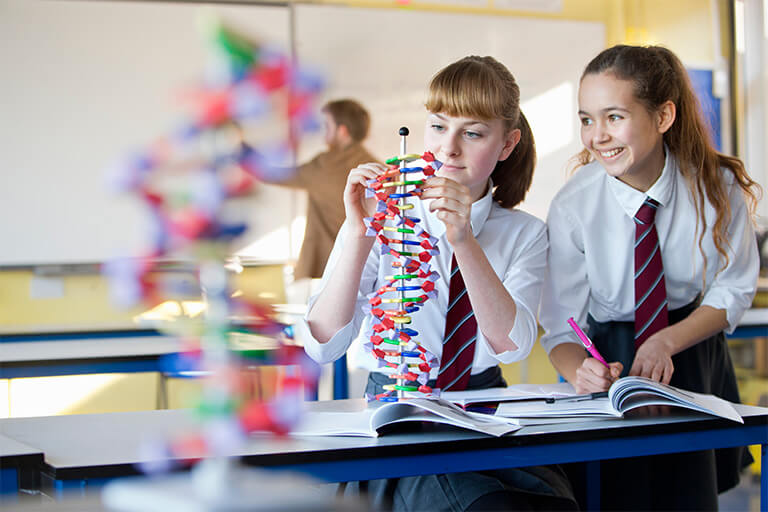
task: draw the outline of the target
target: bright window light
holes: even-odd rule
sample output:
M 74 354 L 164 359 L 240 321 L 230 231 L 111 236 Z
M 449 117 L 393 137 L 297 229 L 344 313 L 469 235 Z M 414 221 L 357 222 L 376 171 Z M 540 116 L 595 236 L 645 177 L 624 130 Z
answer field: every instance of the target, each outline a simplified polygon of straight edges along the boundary
M 736 46 L 737 53 L 743 54 L 745 50 L 745 38 L 744 15 L 744 2 L 741 0 L 736 0 L 734 3 L 734 23 Z
M 288 227 L 284 226 L 272 231 L 259 238 L 236 252 L 236 256 L 242 257 L 247 259 L 250 258 L 262 260 L 277 261 L 283 261 L 289 259 L 289 247 L 290 233 Z
M 569 145 L 574 139 L 574 121 L 575 117 L 574 94 L 574 84 L 570 82 L 565 82 L 522 103 L 521 108 L 529 122 L 535 137 L 537 155 L 541 158 Z

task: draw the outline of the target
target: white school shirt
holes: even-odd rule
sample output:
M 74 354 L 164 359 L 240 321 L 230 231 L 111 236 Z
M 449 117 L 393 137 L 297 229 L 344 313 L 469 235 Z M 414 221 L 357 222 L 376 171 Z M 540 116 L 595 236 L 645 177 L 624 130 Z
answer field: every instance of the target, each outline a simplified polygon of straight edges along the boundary
M 471 214 L 472 231 L 485 253 L 491 265 L 517 305 L 514 325 L 508 337 L 516 343 L 518 349 L 496 354 L 478 328 L 472 373 L 476 374 L 500 363 L 510 363 L 524 359 L 529 354 L 537 336 L 536 317 L 546 265 L 547 241 L 546 226 L 543 221 L 522 211 L 505 209 L 493 201 L 490 184 L 488 193 L 472 205 Z M 385 277 L 397 272 L 391 267 L 392 255 L 379 255 L 380 244 L 376 243 L 368 257 L 363 271 L 353 319 L 324 344 L 319 343 L 311 334 L 305 317 L 297 326 L 307 354 L 320 364 L 337 360 L 355 342 L 349 357 L 352 364 L 357 367 L 385 373 L 392 370 L 378 368 L 377 359 L 361 345 L 367 341 L 365 334 L 372 327 L 371 316 L 360 309 L 368 302 L 367 295 L 375 291 L 386 282 Z M 424 229 L 438 239 L 439 254 L 430 259 L 431 268 L 441 275 L 434 285 L 438 295 L 426 301 L 420 310 L 410 315 L 413 323 L 405 325 L 419 332 L 415 339 L 440 360 L 449 292 L 450 269 L 453 252 L 445 237 L 445 225 L 428 210 L 428 200 L 414 202 L 414 208 L 406 211 L 407 215 L 420 218 Z M 321 292 L 339 259 L 348 228 L 345 222 L 338 235 L 324 272 L 320 287 Z M 308 310 L 312 307 L 319 293 L 310 298 Z M 433 368 L 429 378 L 436 378 L 438 368 Z M 421 295 L 416 291 L 407 294 Z
M 701 304 L 727 311 L 728 333 L 733 331 L 755 295 L 759 266 L 756 238 L 741 187 L 734 185 L 731 171 L 723 170 L 732 217 L 727 229 L 729 264 L 717 275 L 724 261 L 716 250 L 711 234 L 716 212 L 708 200 L 705 205 L 707 230 L 702 245 L 707 256 L 706 288 L 703 287 L 704 263 L 698 244 L 700 229 L 691 193 L 673 155 L 668 151 L 661 176 L 645 194 L 608 175 L 600 164 L 593 162 L 579 169 L 557 194 L 551 204 L 547 220 L 550 242 L 548 272 L 545 282 L 539 318 L 546 332 L 540 341 L 547 351 L 564 342 L 579 342 L 566 322 L 572 316 L 578 325 L 585 326 L 588 312 L 597 321 L 634 321 L 634 247 L 635 227 L 634 216 L 648 195 L 660 203 L 655 219 L 662 256 L 669 309 L 674 310 L 690 303 L 701 293 Z

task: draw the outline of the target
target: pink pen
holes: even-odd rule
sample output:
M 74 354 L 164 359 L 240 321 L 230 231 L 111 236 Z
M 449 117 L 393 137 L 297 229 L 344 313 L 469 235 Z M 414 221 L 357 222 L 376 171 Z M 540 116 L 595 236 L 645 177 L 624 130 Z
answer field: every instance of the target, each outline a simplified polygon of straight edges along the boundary
M 575 332 L 587 350 L 593 357 L 599 361 L 605 366 L 610 369 L 609 365 L 597 350 L 594 346 L 592 341 L 580 328 L 576 323 L 572 317 L 567 320 L 568 323 Z

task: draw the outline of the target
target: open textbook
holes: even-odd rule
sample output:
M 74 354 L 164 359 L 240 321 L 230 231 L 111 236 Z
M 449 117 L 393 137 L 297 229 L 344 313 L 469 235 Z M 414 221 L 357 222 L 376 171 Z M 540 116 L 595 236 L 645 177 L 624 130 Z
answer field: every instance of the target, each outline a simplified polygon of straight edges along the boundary
M 396 402 L 371 402 L 364 410 L 348 412 L 336 411 L 306 411 L 298 425 L 292 430 L 291 435 L 320 436 L 354 436 L 377 437 L 384 426 L 405 422 L 428 422 L 444 424 L 496 436 L 501 436 L 520 428 L 516 421 L 491 415 L 469 412 L 443 399 L 434 397 L 409 398 Z
M 630 376 L 618 379 L 611 386 L 606 396 L 595 398 L 599 394 L 585 395 L 576 395 L 568 397 L 550 399 L 502 402 L 496 410 L 496 416 L 520 419 L 523 424 L 532 423 L 525 419 L 538 418 L 542 424 L 558 418 L 571 418 L 575 421 L 600 417 L 621 417 L 629 410 L 648 405 L 663 405 L 681 407 L 743 423 L 743 420 L 731 403 L 713 395 L 696 393 L 660 383 L 644 377 Z
M 567 382 L 540 384 L 516 384 L 505 387 L 498 387 L 460 391 L 446 391 L 441 393 L 440 397 L 458 405 L 463 406 L 480 403 L 525 400 L 533 400 L 551 398 L 563 398 L 577 395 L 573 387 Z

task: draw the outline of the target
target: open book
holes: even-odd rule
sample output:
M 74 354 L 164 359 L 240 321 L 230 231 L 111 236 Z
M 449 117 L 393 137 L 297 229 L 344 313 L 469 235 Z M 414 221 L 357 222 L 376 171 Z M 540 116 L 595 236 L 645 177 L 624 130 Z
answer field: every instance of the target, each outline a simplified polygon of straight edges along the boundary
M 440 397 L 458 405 L 463 406 L 480 403 L 525 400 L 531 400 L 551 398 L 563 398 L 577 395 L 573 387 L 567 382 L 560 383 L 540 384 L 516 384 L 505 387 L 499 387 L 459 391 L 445 391 L 441 393 Z
M 648 405 L 663 405 L 681 407 L 743 423 L 743 420 L 731 403 L 713 395 L 696 393 L 660 383 L 644 377 L 631 376 L 621 378 L 612 384 L 606 397 L 594 398 L 600 394 L 584 395 L 577 395 L 569 397 L 529 401 L 502 402 L 496 410 L 496 415 L 501 417 L 521 419 L 523 424 L 532 423 L 525 419 L 536 418 L 547 424 L 547 419 L 572 418 L 576 421 L 598 417 L 621 417 L 629 410 Z
M 306 411 L 298 425 L 292 430 L 291 435 L 320 436 L 354 436 L 377 437 L 384 426 L 405 422 L 428 422 L 444 424 L 496 436 L 500 436 L 521 428 L 514 420 L 466 411 L 443 399 L 433 397 L 425 398 L 410 398 L 395 402 L 372 402 L 362 411 L 345 412 L 327 411 Z

